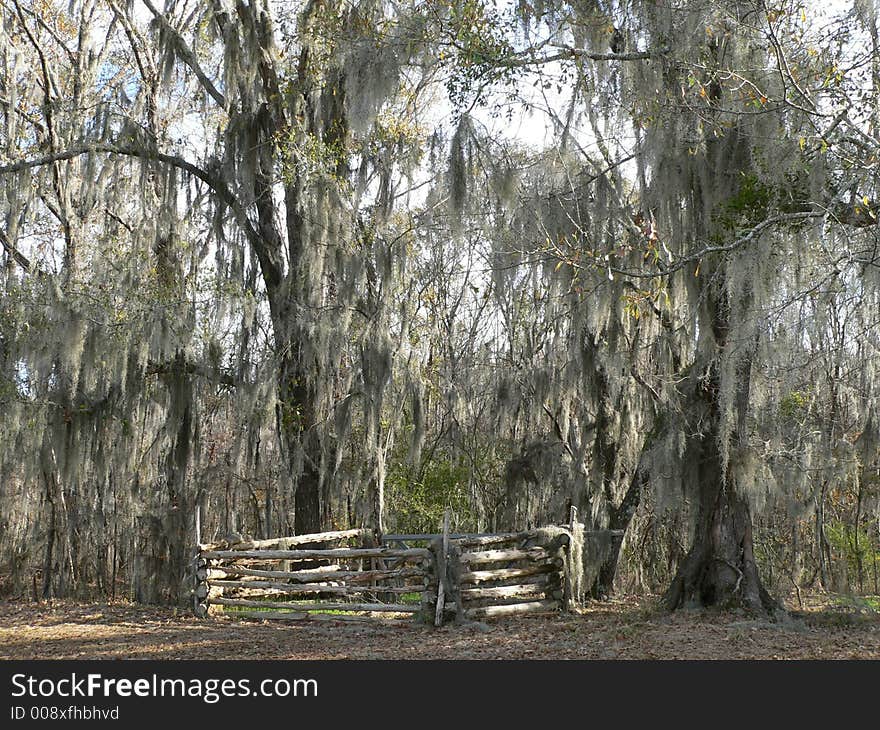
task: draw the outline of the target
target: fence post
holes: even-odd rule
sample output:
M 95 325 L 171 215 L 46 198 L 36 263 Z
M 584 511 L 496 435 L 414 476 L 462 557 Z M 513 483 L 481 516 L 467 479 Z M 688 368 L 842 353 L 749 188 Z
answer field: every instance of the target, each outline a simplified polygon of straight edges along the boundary
M 200 499 L 197 497 L 194 512 L 195 550 L 193 560 L 193 578 L 194 582 L 193 593 L 194 614 L 201 618 L 208 614 L 208 606 L 206 602 L 208 594 L 208 586 L 207 582 L 208 572 L 207 561 L 201 557 L 201 508 Z
M 208 561 L 202 558 L 200 549 L 197 549 L 194 562 L 195 572 L 195 586 L 193 591 L 194 605 L 194 609 L 196 616 L 203 618 L 208 615 L 209 610 L 209 606 L 206 601 L 209 592 L 209 588 L 207 583 L 208 569 Z
M 437 599 L 434 620 L 434 625 L 438 627 L 442 625 L 448 584 L 447 565 L 447 556 L 449 544 L 449 509 L 447 508 L 444 517 L 443 533 L 441 539 L 432 543 L 432 548 L 435 554 L 435 568 L 437 576 Z
M 583 582 L 583 563 L 584 535 L 583 526 L 577 521 L 577 508 L 572 505 L 570 511 L 569 531 L 570 537 L 564 556 L 564 574 L 563 605 L 565 612 L 581 605 L 581 597 L 584 591 Z

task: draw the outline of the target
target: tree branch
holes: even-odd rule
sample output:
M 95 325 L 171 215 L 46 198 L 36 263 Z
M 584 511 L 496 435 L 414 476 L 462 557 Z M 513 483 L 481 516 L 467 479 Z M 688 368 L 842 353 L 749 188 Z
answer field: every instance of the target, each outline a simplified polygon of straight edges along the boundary
M 31 270 L 31 261 L 15 247 L 9 240 L 5 232 L 0 229 L 0 243 L 7 252 L 25 271 L 30 272 Z
M 562 430 L 557 417 L 549 408 L 546 404 L 542 404 L 543 409 L 552 422 L 555 434 L 565 450 L 572 459 L 574 459 L 575 455 L 571 447 L 563 436 Z
M 218 369 L 211 368 L 205 365 L 188 360 L 181 362 L 177 359 L 164 362 L 149 362 L 144 373 L 148 375 L 164 375 L 179 372 L 204 378 L 229 387 L 237 387 L 239 384 L 233 376 Z
M 534 57 L 523 57 L 497 60 L 497 66 L 507 68 L 516 68 L 541 65 L 558 61 L 584 59 L 596 61 L 614 61 L 625 62 L 646 60 L 667 55 L 671 52 L 667 46 L 658 49 L 620 53 L 608 53 L 592 52 L 570 47 L 564 47 L 557 52 L 549 55 Z
M 619 268 L 611 265 L 605 267 L 612 273 L 633 278 L 649 279 L 668 276 L 680 270 L 689 264 L 697 261 L 708 255 L 715 253 L 727 253 L 742 247 L 751 242 L 767 229 L 779 223 L 791 223 L 827 217 L 827 212 L 819 210 L 813 210 L 773 216 L 756 225 L 742 236 L 727 244 L 706 246 L 698 251 L 682 258 L 670 266 L 649 272 Z
M 170 23 L 164 14 L 160 13 L 150 0 L 143 0 L 145 5 L 171 39 L 180 59 L 193 71 L 205 90 L 223 109 L 227 109 L 227 102 L 224 96 L 215 86 L 202 69 L 193 51 L 175 28 Z
M 0 165 L 0 174 L 17 172 L 30 168 L 44 166 L 58 161 L 71 159 L 86 154 L 100 152 L 159 161 L 173 166 L 186 172 L 204 182 L 234 214 L 237 221 L 256 254 L 267 280 L 280 284 L 284 266 L 279 259 L 277 248 L 272 246 L 254 227 L 240 201 L 224 181 L 181 157 L 148 148 L 127 147 L 110 143 L 94 143 L 56 152 L 32 159 L 26 159 L 5 165 Z
M 108 143 L 93 143 L 55 152 L 36 158 L 20 160 L 6 165 L 0 165 L 0 174 L 19 172 L 26 169 L 44 166 L 59 161 L 68 160 L 87 154 L 100 152 L 160 161 L 185 171 L 207 184 L 236 215 L 249 238 L 258 236 L 249 221 L 238 199 L 224 182 L 215 176 L 181 157 L 153 149 L 129 147 Z
M 629 371 L 634 380 L 648 391 L 658 406 L 664 406 L 663 400 L 659 392 L 645 380 L 637 370 L 634 364 Z

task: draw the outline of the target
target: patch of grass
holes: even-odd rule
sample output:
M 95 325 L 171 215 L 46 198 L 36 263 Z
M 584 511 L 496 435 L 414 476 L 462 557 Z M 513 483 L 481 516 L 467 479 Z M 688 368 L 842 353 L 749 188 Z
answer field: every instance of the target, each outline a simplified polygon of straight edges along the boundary
M 628 623 L 616 627 L 612 633 L 615 640 L 620 641 L 630 640 L 638 637 L 644 633 L 648 627 L 637 623 Z
M 843 608 L 861 613 L 880 613 L 880 596 L 839 595 L 835 597 L 832 602 L 834 606 Z
M 850 628 L 865 625 L 876 625 L 880 617 L 880 595 L 859 596 L 843 594 L 829 595 L 825 594 L 821 605 L 806 611 L 791 611 L 792 615 L 804 621 L 811 626 L 819 628 Z

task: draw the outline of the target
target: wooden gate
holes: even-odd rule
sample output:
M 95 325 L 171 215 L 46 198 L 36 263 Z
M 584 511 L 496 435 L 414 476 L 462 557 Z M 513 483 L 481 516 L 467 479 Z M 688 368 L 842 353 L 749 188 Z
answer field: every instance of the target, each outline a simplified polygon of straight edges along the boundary
M 448 539 L 447 550 L 443 553 L 439 540 L 435 549 L 437 566 L 434 571 L 440 577 L 435 615 L 435 626 L 449 619 L 463 621 L 517 614 L 554 612 L 566 608 L 566 561 L 570 536 L 564 528 L 549 527 L 517 533 L 466 536 Z

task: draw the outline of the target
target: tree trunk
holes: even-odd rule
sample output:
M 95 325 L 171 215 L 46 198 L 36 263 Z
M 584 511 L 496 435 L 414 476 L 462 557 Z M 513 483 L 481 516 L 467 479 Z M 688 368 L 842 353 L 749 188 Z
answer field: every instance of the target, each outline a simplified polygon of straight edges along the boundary
M 734 486 L 724 478 L 721 455 L 718 446 L 718 420 L 714 419 L 710 430 L 692 437 L 685 454 L 686 464 L 693 466 L 689 477 L 695 481 L 694 488 L 698 496 L 695 530 L 692 545 L 664 597 L 664 602 L 669 609 L 716 606 L 725 608 L 742 607 L 757 611 L 771 611 L 779 607 L 761 584 L 754 555 L 752 519 L 747 501 L 735 492 Z
M 321 490 L 320 466 L 322 458 L 320 444 L 315 428 L 317 421 L 312 390 L 309 384 L 309 380 L 299 356 L 300 346 L 295 340 L 287 346 L 291 356 L 284 358 L 280 369 L 278 422 L 279 434 L 286 448 L 289 475 L 294 487 L 294 534 L 318 533 L 322 531 Z
M 56 511 L 54 499 L 49 484 L 50 475 L 46 475 L 47 491 L 47 501 L 49 505 L 50 516 L 47 532 L 45 552 L 43 561 L 41 595 L 43 599 L 47 599 L 51 597 L 52 593 L 52 585 L 54 553 L 53 552 L 56 535 Z
M 321 519 L 320 480 L 318 470 L 306 464 L 300 477 L 294 497 L 294 534 L 309 534 L 321 532 L 323 528 Z
M 592 598 L 599 599 L 605 598 L 613 594 L 613 586 L 625 534 L 640 504 L 641 492 L 645 481 L 645 477 L 640 464 L 633 476 L 626 494 L 618 507 L 611 510 L 608 529 L 621 532 L 612 536 L 610 551 L 600 568 L 599 573 L 591 589 Z
M 59 529 L 56 503 L 59 490 L 55 469 L 55 461 L 54 454 L 47 438 L 48 430 L 44 436 L 44 441 L 41 451 L 42 472 L 45 488 L 45 503 L 49 511 L 45 550 L 43 558 L 41 594 L 42 599 L 48 599 L 55 593 L 53 581 L 56 577 L 55 572 L 55 552 Z

